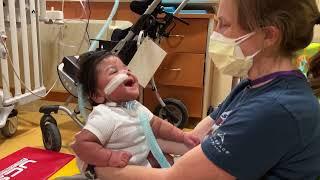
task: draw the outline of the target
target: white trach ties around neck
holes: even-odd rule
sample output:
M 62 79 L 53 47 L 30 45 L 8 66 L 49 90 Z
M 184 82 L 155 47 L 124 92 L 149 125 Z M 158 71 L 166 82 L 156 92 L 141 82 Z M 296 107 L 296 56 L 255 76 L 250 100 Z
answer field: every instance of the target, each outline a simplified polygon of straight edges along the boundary
M 121 73 L 117 75 L 112 79 L 111 80 L 106 86 L 104 89 L 105 94 L 108 95 L 109 95 L 120 85 L 128 78 L 128 75 L 124 73 Z

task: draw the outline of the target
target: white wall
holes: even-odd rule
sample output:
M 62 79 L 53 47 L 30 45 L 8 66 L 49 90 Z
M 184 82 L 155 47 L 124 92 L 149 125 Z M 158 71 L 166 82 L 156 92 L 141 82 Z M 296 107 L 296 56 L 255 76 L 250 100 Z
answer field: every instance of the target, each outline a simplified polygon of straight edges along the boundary
M 86 25 L 86 21 L 65 19 L 65 25 L 47 24 L 41 24 L 40 29 L 41 33 L 40 38 L 41 51 L 43 64 L 43 68 L 44 84 L 47 89 L 51 87 L 51 86 L 57 78 L 57 64 L 61 61 L 64 56 L 75 56 L 87 51 L 89 47 L 85 30 Z M 94 39 L 102 27 L 105 22 L 104 20 L 91 20 L 88 29 L 89 34 L 90 38 Z M 129 27 L 133 24 L 127 21 L 114 21 L 110 26 L 108 31 L 103 39 L 110 39 L 113 29 L 118 28 L 123 29 Z M 57 91 L 64 91 L 64 88 L 58 80 L 57 86 L 52 90 Z

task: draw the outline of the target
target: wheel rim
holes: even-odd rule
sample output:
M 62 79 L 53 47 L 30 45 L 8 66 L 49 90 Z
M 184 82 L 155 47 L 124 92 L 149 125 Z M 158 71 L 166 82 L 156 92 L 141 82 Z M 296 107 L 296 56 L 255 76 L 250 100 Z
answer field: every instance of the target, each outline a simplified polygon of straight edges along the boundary
M 163 108 L 161 108 L 159 112 L 159 117 L 161 118 L 165 118 L 163 117 L 167 118 L 167 122 L 168 121 L 176 126 L 178 126 L 182 121 L 183 115 L 181 111 L 178 107 L 171 105 L 166 105 L 168 109 L 171 113 L 175 115 L 175 117 L 179 120 L 177 121 L 176 121 L 172 119 L 168 119 L 166 110 Z
M 17 131 L 18 123 L 18 118 L 16 117 L 12 117 L 14 118 L 8 118 L 7 122 L 8 124 L 8 131 L 11 135 L 15 133 Z

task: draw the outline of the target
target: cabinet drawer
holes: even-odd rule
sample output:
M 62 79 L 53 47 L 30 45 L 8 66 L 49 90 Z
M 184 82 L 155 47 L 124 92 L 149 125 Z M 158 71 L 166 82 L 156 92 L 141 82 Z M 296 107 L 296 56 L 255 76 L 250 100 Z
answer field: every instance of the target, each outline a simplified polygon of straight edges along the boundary
M 186 105 L 189 115 L 189 117 L 201 118 L 202 116 L 202 105 L 203 89 L 201 88 L 187 88 L 183 87 L 167 86 L 158 86 L 158 90 L 161 97 L 164 98 L 173 98 L 177 99 L 181 101 Z M 154 111 L 156 107 L 156 106 L 160 105 L 156 98 L 155 93 L 149 88 L 145 88 L 144 91 L 144 104 L 149 110 Z
M 178 52 L 199 53 L 205 53 L 206 49 L 207 40 L 208 26 L 209 19 L 182 19 L 186 21 L 191 24 L 189 26 L 178 21 L 174 21 L 176 22 L 176 26 L 174 28 L 171 32 L 170 37 L 166 38 L 164 38 L 161 42 L 161 46 L 165 51 L 169 53 L 172 52 Z
M 197 87 L 202 88 L 203 86 L 204 67 L 205 55 L 203 54 L 178 53 L 177 53 L 172 53 L 167 55 L 167 56 L 158 69 L 155 75 L 156 82 L 162 85 L 171 85 L 178 86 L 193 87 Z

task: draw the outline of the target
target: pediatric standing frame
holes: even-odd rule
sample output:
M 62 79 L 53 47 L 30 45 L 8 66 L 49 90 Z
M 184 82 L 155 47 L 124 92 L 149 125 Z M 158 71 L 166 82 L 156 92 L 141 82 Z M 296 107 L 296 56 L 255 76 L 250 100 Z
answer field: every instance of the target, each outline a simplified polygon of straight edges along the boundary
M 169 35 L 174 26 L 167 31 L 167 30 L 175 19 L 189 26 L 189 24 L 176 16 L 189 0 L 185 0 L 179 5 L 174 13 L 169 13 L 165 12 L 160 0 L 148 0 L 145 2 L 141 2 L 135 1 L 131 2 L 131 7 L 133 5 L 137 6 L 141 5 L 140 10 L 144 7 L 146 9 L 135 24 L 130 28 L 123 30 L 115 30 L 113 33 L 110 41 L 99 40 L 99 46 L 96 51 L 104 50 L 109 51 L 119 56 L 127 66 L 137 50 L 137 44 L 138 38 L 142 38 L 142 41 L 147 36 L 158 42 L 164 37 L 169 37 Z M 76 108 L 72 111 L 68 108 L 60 105 L 56 105 L 42 106 L 39 111 L 43 114 L 40 123 L 44 145 L 47 150 L 60 151 L 61 147 L 61 136 L 56 121 L 51 114 L 52 112 L 56 113 L 60 110 L 68 114 L 81 128 L 86 122 L 81 120 L 78 115 L 80 114 L 80 103 L 78 103 Z M 162 99 L 159 94 L 153 78 L 150 81 L 152 89 L 155 93 L 160 105 L 156 108 L 154 113 L 160 117 L 167 120 L 176 126 L 182 128 L 188 119 L 188 112 L 186 106 L 179 100 L 171 98 Z M 63 58 L 62 62 L 57 67 L 58 75 L 64 88 L 72 95 L 79 98 L 80 102 L 81 102 L 82 97 L 78 82 L 79 82 L 77 75 L 80 71 L 79 58 L 78 56 L 68 56 Z M 160 14 L 165 16 L 158 17 Z

